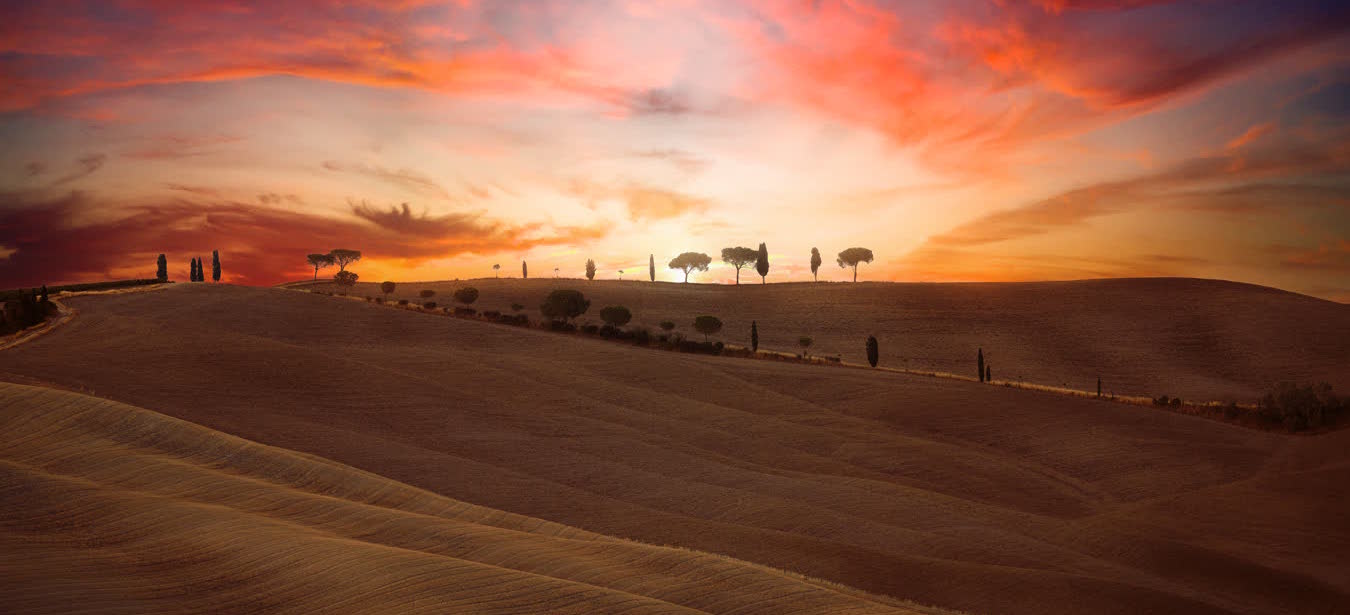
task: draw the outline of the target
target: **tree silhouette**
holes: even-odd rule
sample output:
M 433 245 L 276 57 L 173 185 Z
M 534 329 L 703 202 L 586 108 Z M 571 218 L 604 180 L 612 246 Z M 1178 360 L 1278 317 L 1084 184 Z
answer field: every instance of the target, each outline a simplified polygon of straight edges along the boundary
M 595 276 L 596 270 L 596 265 L 592 259 L 587 259 L 585 266 L 585 275 L 588 280 L 593 280 Z
M 654 258 L 654 254 L 649 254 L 649 275 L 650 281 L 654 282 L 656 273 L 655 270 Z
M 711 258 L 707 255 L 703 253 L 685 252 L 671 260 L 667 266 L 671 269 L 681 270 L 685 273 L 684 283 L 688 282 L 689 273 L 692 271 L 707 271 L 711 263 Z
M 332 258 L 334 263 L 338 266 L 340 272 L 345 271 L 347 266 L 360 260 L 362 256 L 360 251 L 347 249 L 333 249 L 329 254 Z
M 436 292 L 430 289 L 424 289 L 419 292 L 419 296 L 424 299 L 429 299 L 435 296 Z
M 584 297 L 583 293 L 577 290 L 559 289 L 551 292 L 540 307 L 541 313 L 551 320 L 571 320 L 585 313 L 590 305 L 590 301 Z
M 868 336 L 866 343 L 866 353 L 869 364 L 873 367 L 877 366 L 879 359 L 879 347 L 877 339 L 873 336 Z
M 766 284 L 766 277 L 770 269 L 768 251 L 765 243 L 761 242 L 757 251 L 756 268 L 757 273 L 761 276 L 762 284 Z
M 349 287 L 354 286 L 359 276 L 355 273 L 350 271 L 339 271 L 334 276 L 334 282 L 340 286 L 344 286 Z
M 676 326 L 676 323 L 669 321 L 661 321 L 658 326 L 663 330 L 668 332 L 673 330 Z
M 708 315 L 697 316 L 694 322 L 694 326 L 695 330 L 705 335 L 705 343 L 709 335 L 716 334 L 722 329 L 723 323 L 716 317 Z
M 822 259 L 819 250 L 814 247 L 811 250 L 811 256 L 810 261 L 811 271 L 813 275 L 813 281 L 818 281 L 818 270 L 822 263 Z
M 624 275 L 624 270 L 622 269 L 621 269 L 617 271 L 620 281 L 622 278 L 623 273 Z
M 985 382 L 985 363 L 982 351 L 982 348 L 979 348 L 977 356 L 977 374 L 981 382 Z
M 756 250 L 746 247 L 729 247 L 721 249 L 721 257 L 724 262 L 734 267 L 736 271 L 736 284 L 739 285 L 739 274 L 742 268 L 748 266 L 756 261 L 758 254 Z
M 608 306 L 600 310 L 599 314 L 602 320 L 613 327 L 620 327 L 631 321 L 632 315 L 630 310 L 624 306 Z
M 992 377 L 991 364 L 986 364 L 985 369 L 985 383 L 992 383 Z
M 798 341 L 799 345 L 803 348 L 803 357 L 809 356 L 807 350 L 813 343 L 813 338 L 806 336 L 801 336 Z
M 161 253 L 157 259 L 157 271 L 156 278 L 160 281 L 167 281 L 168 279 L 167 262 L 166 255 Z
M 528 279 L 528 269 L 526 261 L 522 261 L 522 279 Z
M 204 282 L 206 278 L 205 269 L 204 259 L 201 257 L 197 257 L 197 282 Z
M 555 279 L 559 277 L 559 268 L 557 267 L 554 268 Z
M 328 267 L 334 265 L 336 261 L 331 254 L 318 254 L 317 253 L 307 255 L 307 261 L 314 269 L 314 279 L 317 280 L 317 273 L 319 269 Z
M 873 252 L 869 249 L 858 247 L 853 247 L 838 253 L 837 264 L 842 268 L 849 266 L 853 267 L 853 281 L 856 282 L 857 276 L 857 267 L 859 263 L 871 263 L 874 258 Z
M 213 282 L 219 282 L 221 278 L 221 267 L 218 250 L 213 250 L 212 276 Z
M 492 268 L 493 268 L 494 272 L 494 278 L 498 277 L 498 273 L 497 273 L 500 269 L 500 264 L 494 264 Z
M 757 352 L 759 344 L 759 336 L 757 328 L 757 321 L 752 321 L 751 334 L 751 346 L 752 352 Z
M 1099 376 L 1097 379 L 1096 397 L 1100 398 L 1102 395 L 1102 391 L 1101 380 Z
M 39 302 L 45 304 L 49 302 L 49 298 L 48 289 L 44 283 L 41 287 Z
M 387 296 L 394 292 L 396 285 L 393 281 L 383 281 L 380 286 L 381 291 Z
M 197 282 L 197 261 L 194 257 L 190 262 L 190 282 Z

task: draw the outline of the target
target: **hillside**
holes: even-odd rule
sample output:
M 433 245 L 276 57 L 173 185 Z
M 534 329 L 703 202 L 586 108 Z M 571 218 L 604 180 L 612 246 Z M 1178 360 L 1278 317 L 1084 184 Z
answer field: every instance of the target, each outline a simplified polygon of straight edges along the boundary
M 799 353 L 798 337 L 813 337 L 812 353 L 863 363 L 865 337 L 878 336 L 883 365 L 975 376 L 975 354 L 981 346 L 996 378 L 1093 391 L 1100 376 L 1108 393 L 1155 397 L 1163 394 L 1197 400 L 1251 403 L 1278 381 L 1328 382 L 1345 392 L 1350 385 L 1350 306 L 1258 286 L 1210 280 L 1159 278 L 1030 283 L 905 283 L 724 285 L 540 279 L 485 279 L 466 282 L 401 282 L 393 296 L 417 302 L 420 289 L 434 289 L 443 305 L 457 286 L 472 284 L 483 293 L 476 307 L 507 312 L 512 303 L 522 304 L 533 319 L 542 300 L 552 288 L 579 288 L 592 300 L 591 320 L 599 323 L 599 307 L 618 304 L 634 310 L 634 324 L 656 329 L 661 320 L 675 321 L 686 335 L 695 335 L 691 321 L 698 314 L 714 314 L 726 323 L 721 338 L 730 343 L 747 345 L 751 320 L 758 321 L 762 348 Z M 381 295 L 377 284 L 360 284 L 350 292 L 357 295 Z M 330 283 L 314 287 L 336 291 Z
M 7 613 L 129 612 L 414 613 L 476 612 L 621 613 L 919 613 L 895 602 L 713 555 L 618 540 L 543 521 L 466 504 L 315 457 L 253 443 L 146 410 L 68 392 L 0 383 L 0 499 L 10 504 L 0 510 L 0 597 Z
M 1350 496 L 1350 431 L 1295 438 L 1150 409 L 942 379 L 641 350 L 617 344 L 417 313 L 287 290 L 185 284 L 150 293 L 73 298 L 80 317 L 14 352 L 0 352 L 0 379 L 67 387 L 163 413 L 264 444 L 314 454 L 451 498 L 606 535 L 717 553 L 922 603 L 986 613 L 1332 612 L 1350 605 L 1350 580 L 1342 572 L 1350 551 L 1344 504 Z

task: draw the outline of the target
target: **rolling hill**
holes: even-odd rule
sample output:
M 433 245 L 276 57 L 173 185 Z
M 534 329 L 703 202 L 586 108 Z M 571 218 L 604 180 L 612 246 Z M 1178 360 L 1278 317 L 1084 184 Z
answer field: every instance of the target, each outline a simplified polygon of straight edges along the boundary
M 1171 278 L 1022 283 L 808 283 L 724 285 L 542 279 L 399 283 L 393 297 L 420 303 L 419 290 L 434 289 L 441 305 L 452 303 L 451 294 L 458 286 L 473 285 L 483 293 L 476 307 L 507 312 L 512 303 L 523 304 L 531 318 L 538 318 L 537 306 L 552 288 L 578 288 L 592 299 L 591 321 L 599 323 L 598 310 L 605 305 L 625 305 L 634 311 L 634 324 L 655 330 L 662 320 L 674 321 L 686 335 L 696 335 L 691 324 L 697 314 L 715 314 L 726 324 L 720 337 L 730 343 L 748 346 L 751 320 L 758 322 L 762 348 L 799 353 L 798 337 L 813 337 L 813 354 L 842 356 L 846 361 L 863 363 L 865 337 L 878 336 L 883 365 L 975 376 L 975 354 L 982 347 L 995 378 L 1092 391 L 1099 376 L 1107 393 L 1138 396 L 1180 396 L 1187 400 L 1251 403 L 1277 382 L 1329 382 L 1341 391 L 1350 390 L 1350 306 L 1255 285 L 1211 280 Z M 349 292 L 356 295 L 381 295 L 377 284 L 359 284 Z M 297 285 L 338 291 L 333 284 Z
M 0 379 L 77 390 L 164 414 L 267 445 L 319 456 L 452 499 L 610 536 L 719 554 L 925 604 L 989 613 L 1095 612 L 1269 613 L 1345 611 L 1349 602 L 1350 529 L 1343 522 L 1350 491 L 1350 431 L 1307 437 L 1270 433 L 1139 407 L 910 375 L 679 354 L 413 312 L 288 290 L 177 284 L 162 291 L 71 299 L 81 315 L 69 324 L 0 357 Z M 669 286 L 668 292 L 727 292 Z M 112 446 L 104 461 L 132 451 Z M 1308 304 L 1334 314 L 1345 306 Z M 494 290 L 478 282 L 486 304 Z
M 323 459 L 250 442 L 146 410 L 70 392 L 0 383 L 0 527 L 0 597 L 7 613 L 144 612 L 631 613 L 936 613 L 891 600 L 714 555 L 618 540 L 540 520 L 466 504 Z

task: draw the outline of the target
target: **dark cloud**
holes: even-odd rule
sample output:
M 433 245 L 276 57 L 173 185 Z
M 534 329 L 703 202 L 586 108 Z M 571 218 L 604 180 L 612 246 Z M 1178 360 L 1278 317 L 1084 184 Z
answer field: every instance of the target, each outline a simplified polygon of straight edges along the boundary
M 73 192 L 60 197 L 36 200 L 20 195 L 0 195 L 0 255 L 0 288 L 132 277 L 153 277 L 157 254 L 168 254 L 172 278 L 185 278 L 188 259 L 221 249 L 227 282 L 267 285 L 306 276 L 305 254 L 343 246 L 361 249 L 368 259 L 395 259 L 412 263 L 462 254 L 526 250 L 543 245 L 575 245 L 604 237 L 608 230 L 606 226 L 560 227 L 538 223 L 516 226 L 475 221 L 474 216 L 416 216 L 399 206 L 388 211 L 354 205 L 352 215 L 330 217 L 216 199 L 169 199 L 124 207 L 125 216 L 111 220 L 92 216 L 102 205 L 85 193 Z

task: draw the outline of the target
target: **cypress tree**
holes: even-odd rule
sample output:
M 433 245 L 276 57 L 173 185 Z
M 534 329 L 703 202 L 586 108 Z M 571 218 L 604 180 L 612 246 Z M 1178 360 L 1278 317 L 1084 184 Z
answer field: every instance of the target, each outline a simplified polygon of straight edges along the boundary
M 991 369 L 991 365 L 986 365 L 985 370 L 985 383 L 991 383 L 992 381 Z
M 41 291 L 40 302 L 43 303 L 49 303 L 48 290 L 45 284 L 41 287 Z
M 190 267 L 189 282 L 196 282 L 197 266 L 196 260 L 194 257 L 190 262 Z
M 982 348 L 980 348 L 977 357 L 977 374 L 981 382 L 985 382 L 985 373 L 986 375 L 984 356 L 983 358 Z
M 1097 379 L 1097 388 L 1096 395 L 1099 399 L 1102 395 L 1101 390 L 1101 380 L 1099 376 Z
M 879 347 L 877 339 L 873 336 L 869 336 L 866 342 L 866 351 L 869 364 L 873 367 L 877 366 L 879 359 Z
M 528 269 L 526 261 L 522 261 L 522 279 L 528 279 Z
M 756 264 L 756 270 L 762 278 L 762 284 L 766 283 L 766 277 L 769 270 L 769 259 L 766 244 L 762 242 L 759 246 Z
M 158 257 L 157 262 L 157 279 L 160 281 L 167 281 L 168 277 L 166 255 L 161 253 Z
M 221 278 L 221 268 L 218 250 L 213 250 L 213 263 L 212 276 L 213 282 L 219 282 Z
M 198 256 L 197 263 L 197 272 L 198 282 L 204 282 L 206 278 L 205 279 L 204 259 Z
M 759 344 L 759 336 L 757 328 L 757 321 L 752 321 L 751 336 L 751 344 L 752 352 L 757 352 Z
M 655 274 L 654 253 L 649 256 L 649 273 L 650 281 L 655 282 Z

